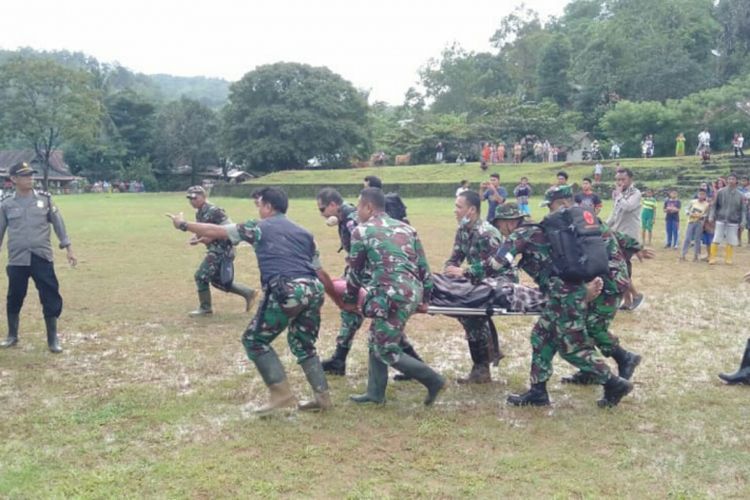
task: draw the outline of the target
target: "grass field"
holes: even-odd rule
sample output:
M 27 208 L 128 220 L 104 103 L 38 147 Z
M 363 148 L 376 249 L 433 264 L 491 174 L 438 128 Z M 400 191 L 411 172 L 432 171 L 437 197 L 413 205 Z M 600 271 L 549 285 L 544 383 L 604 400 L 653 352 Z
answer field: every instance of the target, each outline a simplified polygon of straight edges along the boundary
M 214 317 L 194 320 L 185 314 L 197 305 L 192 275 L 203 254 L 186 243 L 188 236 L 171 228 L 163 213 L 190 209 L 183 195 L 74 195 L 58 199 L 80 262 L 76 269 L 67 268 L 59 251 L 57 268 L 66 305 L 60 323 L 64 353 L 55 357 L 46 350 L 40 306 L 32 288 L 22 315 L 19 347 L 0 351 L 0 498 L 195 498 L 292 497 L 301 498 L 622 497 L 637 498 L 750 497 L 749 387 L 724 387 L 715 373 L 737 369 L 746 338 L 750 287 L 739 281 L 750 265 L 750 247 L 738 248 L 734 266 L 679 263 L 675 251 L 662 249 L 664 221 L 657 217 L 655 260 L 634 266 L 636 281 L 648 298 L 637 312 L 619 314 L 613 326 L 625 346 L 645 356 L 635 375 L 636 390 L 613 410 L 598 410 L 599 387 L 567 387 L 558 378 L 573 370 L 558 358 L 550 392 L 554 405 L 544 409 L 511 408 L 503 403 L 508 393 L 527 388 L 531 317 L 497 319 L 507 356 L 493 372 L 495 383 L 479 387 L 458 386 L 454 379 L 471 368 L 468 352 L 459 323 L 446 317 L 415 316 L 406 329 L 421 355 L 452 382 L 433 408 L 422 407 L 423 388 L 415 383 L 389 383 L 386 406 L 362 408 L 349 403 L 348 395 L 362 391 L 366 380 L 366 334 L 360 331 L 349 359 L 347 377 L 330 378 L 335 410 L 323 415 L 294 413 L 258 420 L 248 410 L 267 399 L 264 386 L 238 340 L 250 318 L 237 297 L 214 293 Z M 449 253 L 455 226 L 450 199 L 407 200 L 411 220 L 422 236 L 431 265 L 438 269 Z M 328 270 L 338 274 L 344 267 L 335 229 L 326 227 L 311 200 L 292 200 L 289 216 L 315 233 Z M 331 354 L 338 325 L 337 311 L 326 303 L 318 348 L 323 355 Z M 309 395 L 308 387 L 281 337 L 275 343 L 298 396 Z M 252 250 L 243 245 L 237 260 L 238 280 L 257 286 L 258 275 Z M 248 200 L 214 199 L 238 221 L 255 215 Z

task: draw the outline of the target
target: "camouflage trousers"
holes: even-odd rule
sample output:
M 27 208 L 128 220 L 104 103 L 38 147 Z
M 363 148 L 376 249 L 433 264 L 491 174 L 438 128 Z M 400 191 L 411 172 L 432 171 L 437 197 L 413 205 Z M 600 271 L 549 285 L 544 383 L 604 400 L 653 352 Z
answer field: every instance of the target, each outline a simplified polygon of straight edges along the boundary
M 482 345 L 487 345 L 490 339 L 490 329 L 489 322 L 491 318 L 484 316 L 459 316 L 456 318 L 464 328 L 466 340 L 471 343 L 479 343 Z
M 610 324 L 613 320 L 621 302 L 621 295 L 617 294 L 608 294 L 602 293 L 592 301 L 588 303 L 586 318 L 586 329 L 587 333 L 594 343 L 604 356 L 610 357 L 613 351 L 619 344 L 619 339 L 609 331 Z
M 278 295 L 266 290 L 263 300 L 255 316 L 241 338 L 249 359 L 253 360 L 271 350 L 270 344 L 283 330 L 287 329 L 287 342 L 298 363 L 317 354 L 315 344 L 318 337 L 320 322 L 320 311 L 324 301 L 324 288 L 317 278 L 299 278 L 288 282 L 284 287 L 285 293 L 280 302 Z
M 554 356 L 558 351 L 563 358 L 581 371 L 591 375 L 599 383 L 604 383 L 610 375 L 609 369 L 602 356 L 596 349 L 586 330 L 586 313 L 587 307 L 584 301 L 586 290 L 584 286 L 580 286 L 572 293 L 550 294 L 547 303 L 531 333 L 532 361 L 530 380 L 532 384 L 544 382 L 550 379 L 553 372 L 552 364 Z
M 336 345 L 346 349 L 350 349 L 356 332 L 359 330 L 364 322 L 364 318 L 361 314 L 345 311 L 341 311 L 340 316 L 341 320 L 341 324 L 338 335 L 336 339 Z
M 375 353 L 381 361 L 389 365 L 397 362 L 404 348 L 409 345 L 403 332 L 408 319 L 416 312 L 419 302 L 415 301 L 406 302 L 390 303 L 390 307 L 379 309 L 372 319 L 369 331 L 368 345 L 370 351 Z M 365 311 L 369 310 L 366 303 Z
M 223 286 L 220 280 L 220 265 L 222 255 L 214 252 L 208 252 L 201 263 L 194 275 L 197 289 L 198 292 L 203 292 L 209 290 L 210 284 L 223 291 L 227 291 L 227 287 Z

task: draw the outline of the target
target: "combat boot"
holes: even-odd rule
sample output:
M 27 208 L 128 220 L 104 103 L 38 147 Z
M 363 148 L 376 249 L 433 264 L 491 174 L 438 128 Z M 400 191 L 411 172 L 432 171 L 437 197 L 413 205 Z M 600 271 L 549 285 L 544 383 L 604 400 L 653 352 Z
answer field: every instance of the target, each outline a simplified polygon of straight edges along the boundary
M 421 357 L 417 354 L 415 350 L 411 344 L 407 344 L 403 348 L 402 352 L 420 361 L 423 361 Z M 403 373 L 397 373 L 394 377 L 394 381 L 409 381 L 413 379 L 413 378 Z
M 7 317 L 8 328 L 8 332 L 6 340 L 0 343 L 0 348 L 6 348 L 14 346 L 18 343 L 18 334 L 20 314 L 8 314 Z
M 596 385 L 597 383 L 596 379 L 589 373 L 581 371 L 579 371 L 571 376 L 561 378 L 561 383 L 567 384 L 580 385 Z
M 393 364 L 394 368 L 415 379 L 427 388 L 428 393 L 424 401 L 424 405 L 429 406 L 433 404 L 441 391 L 445 388 L 446 382 L 444 378 L 423 362 L 408 355 L 402 353 L 397 362 Z
M 546 382 L 539 382 L 541 383 L 532 384 L 528 391 L 520 395 L 512 394 L 507 398 L 507 403 L 517 406 L 550 406 L 550 400 L 546 388 Z
M 631 379 L 635 369 L 641 363 L 641 355 L 627 351 L 618 345 L 612 352 L 611 356 L 616 362 L 618 366 L 618 373 L 620 377 L 627 380 Z
M 257 294 L 256 290 L 253 289 L 244 285 L 233 282 L 228 291 L 231 293 L 238 295 L 244 298 L 246 303 L 245 308 L 245 312 L 249 312 L 256 298 Z M 209 307 L 210 309 L 210 302 Z
M 53 353 L 61 353 L 63 350 L 59 344 L 58 340 L 57 331 L 57 317 L 44 317 L 45 321 L 47 337 L 48 346 L 49 350 Z
M 737 372 L 730 374 L 719 374 L 719 377 L 730 385 L 739 384 L 746 384 L 750 385 L 750 338 L 748 338 L 745 351 L 743 355 L 740 367 Z
M 370 349 L 368 360 L 368 376 L 367 391 L 365 394 L 349 397 L 353 402 L 361 404 L 368 403 L 385 404 L 385 395 L 388 379 L 388 365 L 379 359 L 374 352 Z
M 613 407 L 619 403 L 623 397 L 630 393 L 633 389 L 633 383 L 621 377 L 610 375 L 609 379 L 603 384 L 604 392 L 603 398 L 602 398 L 597 401 L 597 405 L 602 408 Z
M 210 289 L 198 292 L 199 300 L 199 308 L 190 312 L 188 316 L 194 317 L 198 317 L 213 314 L 212 305 L 211 294 Z
M 310 401 L 303 401 L 298 404 L 298 409 L 302 411 L 314 411 L 312 410 L 325 411 L 331 409 L 332 405 L 330 398 L 329 389 L 325 375 L 320 361 L 318 356 L 313 356 L 302 361 L 301 366 L 309 383 L 313 390 L 314 396 L 314 400 Z
M 486 342 L 479 341 L 469 341 L 469 348 L 473 364 L 471 371 L 468 375 L 457 379 L 458 384 L 480 384 L 491 383 L 491 379 L 489 348 Z
M 259 356 L 253 360 L 257 368 L 269 390 L 270 395 L 268 403 L 254 412 L 259 415 L 266 415 L 279 408 L 292 407 L 296 404 L 295 398 L 291 391 L 284 369 L 275 351 L 271 350 Z
M 345 376 L 346 360 L 350 349 L 337 344 L 334 355 L 330 358 L 322 362 L 322 367 L 325 373 L 336 375 Z

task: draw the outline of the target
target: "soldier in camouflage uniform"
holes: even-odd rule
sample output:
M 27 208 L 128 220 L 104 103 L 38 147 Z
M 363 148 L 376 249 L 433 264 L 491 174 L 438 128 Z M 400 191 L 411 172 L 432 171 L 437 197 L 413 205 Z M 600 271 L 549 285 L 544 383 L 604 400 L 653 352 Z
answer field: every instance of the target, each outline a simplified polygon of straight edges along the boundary
M 256 411 L 262 415 L 277 408 L 291 406 L 295 403 L 283 366 L 270 344 L 284 329 L 288 329 L 287 340 L 291 351 L 301 366 L 314 392 L 314 400 L 297 405 L 300 410 L 325 410 L 331 407 L 327 381 L 315 348 L 320 324 L 320 310 L 324 301 L 324 289 L 317 276 L 320 267 L 316 244 L 311 233 L 286 218 L 288 199 L 282 190 L 274 188 L 263 188 L 254 194 L 261 220 L 250 220 L 242 224 L 218 225 L 186 222 L 181 214 L 171 217 L 176 228 L 194 233 L 199 237 L 214 240 L 229 240 L 235 245 L 244 240 L 255 248 L 264 292 L 263 302 L 241 338 L 249 359 L 254 362 L 270 391 L 270 402 Z
M 465 191 L 456 198 L 454 211 L 459 227 L 456 233 L 452 252 L 444 267 L 444 273 L 451 277 L 466 278 L 476 285 L 484 279 L 500 276 L 500 272 L 492 268 L 491 263 L 501 244 L 502 236 L 491 224 L 480 217 L 481 198 L 475 191 Z M 464 328 L 473 364 L 471 371 L 468 375 L 457 380 L 459 384 L 486 383 L 491 382 L 490 362 L 491 352 L 491 318 L 487 316 L 464 316 L 456 318 Z M 465 260 L 469 266 L 465 268 L 460 267 Z M 511 275 L 511 280 L 517 277 Z
M 189 313 L 192 316 L 203 316 L 212 314 L 211 285 L 223 291 L 239 295 L 245 299 L 245 312 L 249 311 L 256 296 L 256 291 L 249 287 L 233 280 L 229 283 L 223 283 L 221 277 L 221 267 L 222 261 L 228 259 L 233 261 L 235 255 L 232 243 L 226 240 L 218 240 L 206 243 L 207 253 L 194 276 L 199 298 L 199 308 Z M 192 207 L 196 209 L 196 222 L 223 225 L 231 223 L 224 210 L 208 201 L 203 186 L 192 186 L 187 191 L 187 196 Z M 190 245 L 196 245 L 202 242 L 195 237 L 190 240 Z
M 516 255 L 522 256 L 518 266 L 526 272 L 548 296 L 548 301 L 532 331 L 531 338 L 532 351 L 531 388 L 526 393 L 518 395 L 513 394 L 508 397 L 508 403 L 518 406 L 524 405 L 545 406 L 550 404 L 545 382 L 552 376 L 552 360 L 558 350 L 564 359 L 589 375 L 599 384 L 604 385 L 604 397 L 597 402 L 600 407 L 614 406 L 634 388 L 631 382 L 611 374 L 603 358 L 596 350 L 592 340 L 586 332 L 586 302 L 599 292 L 602 282 L 598 277 L 595 284 L 566 282 L 554 274 L 551 247 L 542 227 L 535 225 L 522 225 L 520 217 L 514 220 L 509 218 L 502 229 L 506 230 L 516 226 L 497 253 L 495 267 L 512 266 Z M 552 213 L 564 206 L 566 200 L 572 201 L 572 189 L 566 185 L 551 187 L 545 194 L 545 202 Z
M 403 330 L 409 317 L 418 310 L 426 312 L 432 287 L 432 278 L 420 240 L 412 227 L 385 215 L 385 196 L 379 188 L 366 188 L 361 193 L 358 208 L 359 224 L 352 234 L 347 288 L 343 301 L 351 311 L 355 310 L 360 288 L 365 288 L 366 295 L 362 309 L 365 317 L 372 318 L 369 339 L 369 367 L 367 392 L 359 396 L 352 396 L 352 400 L 358 403 L 384 403 L 388 376 L 388 365 L 392 366 L 423 384 L 429 390 L 424 405 L 431 405 L 445 385 L 445 380 L 427 365 L 404 352 L 402 345 Z
M 614 359 L 618 366 L 618 375 L 625 379 L 630 380 L 635 369 L 641 361 L 641 355 L 628 351 L 621 347 L 619 340 L 609 329 L 623 298 L 623 294 L 629 289 L 630 279 L 626 262 L 635 255 L 640 259 L 653 257 L 653 250 L 644 249 L 639 241 L 622 232 L 614 232 L 602 222 L 603 234 L 610 255 L 609 266 L 611 272 L 603 277 L 603 286 L 601 294 L 588 303 L 586 319 L 587 332 L 603 355 Z M 573 375 L 562 379 L 563 383 L 586 385 L 595 383 L 589 375 L 579 371 Z
M 349 255 L 351 247 L 351 234 L 358 223 L 356 206 L 344 202 L 343 198 L 338 191 L 332 188 L 322 188 L 317 196 L 317 205 L 322 217 L 327 218 L 327 223 L 331 225 L 335 222 L 337 226 L 340 240 L 339 252 L 344 251 Z M 336 350 L 332 357 L 323 361 L 323 367 L 326 373 L 345 376 L 346 359 L 350 350 L 354 336 L 364 322 L 364 317 L 358 312 L 353 312 L 341 309 L 341 325 L 336 341 Z M 326 272 L 321 269 L 321 279 L 330 298 L 335 301 L 341 308 L 340 300 L 337 294 L 333 292 L 333 284 Z M 402 347 L 405 352 L 416 359 L 421 360 L 414 348 L 404 335 L 402 339 Z M 397 374 L 393 380 L 408 380 L 403 374 Z M 348 270 L 348 266 L 344 273 L 344 279 Z

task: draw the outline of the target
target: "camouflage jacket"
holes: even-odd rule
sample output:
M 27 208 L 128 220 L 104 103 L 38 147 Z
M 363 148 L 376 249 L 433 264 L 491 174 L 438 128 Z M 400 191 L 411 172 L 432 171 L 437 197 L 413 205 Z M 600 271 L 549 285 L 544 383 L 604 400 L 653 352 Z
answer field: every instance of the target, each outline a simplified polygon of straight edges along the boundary
M 541 291 L 546 294 L 557 292 L 562 292 L 566 293 L 578 288 L 581 284 L 566 283 L 554 275 L 551 254 L 551 247 L 542 228 L 537 225 L 525 224 L 520 226 L 506 239 L 498 250 L 494 259 L 493 267 L 499 269 L 512 267 L 516 256 L 521 255 L 518 267 L 527 273 L 535 282 Z
M 404 223 L 391 218 L 385 212 L 374 216 L 365 223 L 360 223 L 352 233 L 351 250 L 348 258 L 349 272 L 347 278 L 347 289 L 343 300 L 348 303 L 355 303 L 360 288 L 365 287 L 368 291 L 368 295 L 386 298 L 392 303 L 401 303 L 418 301 L 428 302 L 431 295 L 433 284 L 429 266 L 420 240 L 414 228 Z
M 206 202 L 201 208 L 196 211 L 196 222 L 220 225 L 230 224 L 231 221 L 223 209 L 213 204 Z M 227 240 L 216 240 L 206 245 L 208 252 L 223 254 L 233 252 L 233 245 Z
M 358 219 L 356 207 L 348 203 L 344 203 L 340 208 L 341 215 L 338 224 L 338 231 L 341 245 L 339 251 L 344 250 L 348 254 L 350 253 L 351 245 L 351 235 L 358 223 Z
M 469 227 L 459 227 L 455 236 L 452 253 L 444 266 L 454 266 L 459 267 L 465 260 L 469 266 L 464 272 L 464 276 L 475 284 L 486 278 L 505 277 L 517 283 L 518 277 L 513 268 L 504 267 L 498 270 L 492 268 L 492 260 L 500 247 L 503 239 L 499 231 L 487 221 L 480 219 Z

